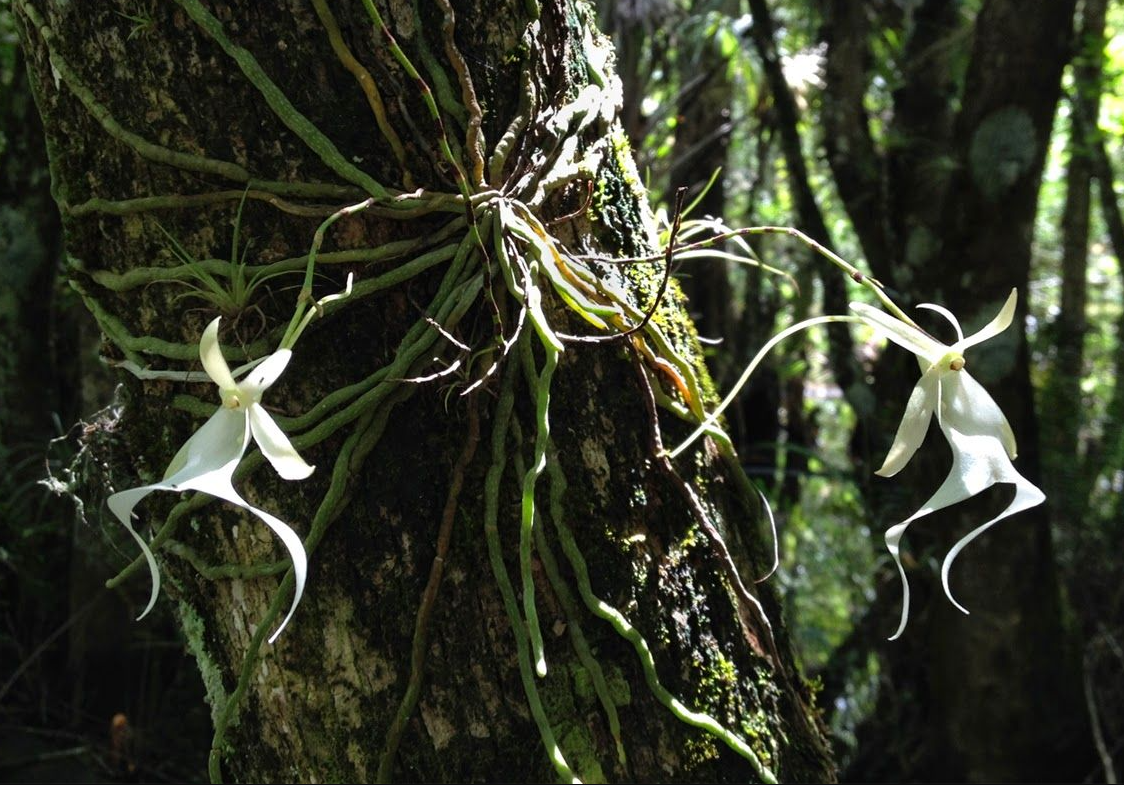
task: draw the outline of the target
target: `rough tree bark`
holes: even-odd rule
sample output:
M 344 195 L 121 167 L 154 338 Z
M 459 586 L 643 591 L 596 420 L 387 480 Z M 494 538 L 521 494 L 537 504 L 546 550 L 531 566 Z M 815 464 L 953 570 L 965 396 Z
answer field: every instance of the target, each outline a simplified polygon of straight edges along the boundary
M 167 602 L 176 601 L 190 648 L 200 664 L 216 726 L 210 776 L 244 780 L 538 780 L 572 773 L 588 779 L 820 780 L 833 773 L 769 587 L 742 594 L 711 532 L 720 530 L 746 579 L 767 566 L 770 549 L 753 523 L 755 498 L 713 444 L 675 465 L 653 457 L 653 386 L 669 443 L 688 429 L 678 418 L 708 395 L 691 328 L 672 294 L 649 321 L 640 318 L 660 288 L 662 261 L 623 268 L 554 259 L 573 278 L 546 279 L 535 266 L 552 264 L 549 248 L 622 256 L 651 253 L 646 209 L 613 108 L 615 79 L 583 5 L 569 2 L 398 2 L 177 3 L 96 5 L 17 0 L 16 8 L 47 133 L 57 199 L 63 211 L 73 281 L 107 333 L 105 356 L 176 373 L 195 369 L 202 327 L 224 310 L 223 347 L 232 363 L 271 352 L 288 318 L 314 234 L 327 214 L 370 195 L 375 205 L 337 221 L 325 235 L 313 296 L 341 290 L 346 271 L 358 277 L 352 296 L 332 304 L 301 340 L 285 375 L 266 401 L 317 472 L 307 482 L 283 483 L 251 453 L 235 483 L 249 500 L 294 524 L 310 553 L 309 587 L 293 621 L 273 646 L 264 643 L 292 596 L 287 561 L 257 520 L 206 498 L 153 495 L 137 511 L 154 524 Z M 126 375 L 122 408 L 88 435 L 102 493 L 152 481 L 214 406 L 214 386 L 182 383 L 172 374 L 143 380 Z M 565 344 L 551 389 L 549 466 L 537 485 L 530 470 L 540 460 L 549 359 L 533 302 L 540 283 L 546 322 L 557 332 L 603 334 L 643 325 L 628 341 Z M 242 253 L 250 271 L 287 271 L 225 310 L 193 290 L 203 269 L 229 291 Z M 620 296 L 619 315 L 598 319 L 590 302 L 581 320 L 561 300 Z M 531 671 L 534 607 L 544 639 L 546 677 Z M 530 304 L 518 347 L 505 354 L 496 339 L 512 337 L 521 307 Z M 521 279 L 503 277 L 505 250 L 528 261 Z M 592 596 L 619 608 L 636 629 L 623 633 Z M 507 165 L 492 173 L 493 151 L 509 127 Z M 497 358 L 499 367 L 472 395 L 457 396 Z M 420 382 L 458 359 L 465 369 Z M 577 550 L 584 552 L 592 585 L 584 587 Z M 641 634 L 655 655 L 645 668 Z

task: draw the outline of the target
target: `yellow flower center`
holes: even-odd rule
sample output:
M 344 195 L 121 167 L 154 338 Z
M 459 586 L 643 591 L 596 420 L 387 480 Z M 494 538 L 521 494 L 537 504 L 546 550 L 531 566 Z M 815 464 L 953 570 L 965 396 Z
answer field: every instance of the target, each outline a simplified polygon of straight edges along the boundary
M 220 395 L 223 408 L 238 410 L 249 407 L 253 403 L 252 396 L 238 389 L 231 390 L 220 390 Z
M 933 367 L 938 367 L 950 371 L 957 371 L 962 370 L 965 366 L 965 358 L 959 353 L 954 351 L 950 351 L 943 356 Z

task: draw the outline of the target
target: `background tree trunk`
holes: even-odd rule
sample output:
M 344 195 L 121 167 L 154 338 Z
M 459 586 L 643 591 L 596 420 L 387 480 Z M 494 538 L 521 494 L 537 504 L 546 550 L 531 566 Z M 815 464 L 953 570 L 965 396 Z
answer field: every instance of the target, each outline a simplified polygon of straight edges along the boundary
M 758 593 L 777 638 L 750 604 L 738 601 L 681 484 L 651 456 L 652 419 L 627 344 L 567 344 L 553 386 L 550 425 L 569 490 L 550 506 L 545 475 L 536 496 L 550 514 L 530 565 L 549 669 L 542 679 L 527 671 L 525 622 L 497 575 L 519 575 L 520 468 L 532 465 L 536 393 L 522 380 L 517 349 L 473 396 L 454 395 L 485 370 L 489 357 L 426 383 L 401 381 L 432 374 L 461 353 L 420 318 L 440 296 L 452 253 L 410 277 L 415 239 L 459 241 L 466 221 L 485 228 L 494 217 L 482 196 L 475 215 L 436 211 L 403 220 L 385 205 L 339 220 L 326 236 L 315 296 L 342 289 L 345 270 L 358 276 L 357 292 L 307 332 L 283 378 L 266 400 L 317 472 L 308 481 L 286 485 L 251 455 L 237 484 L 249 500 L 295 524 L 310 554 L 309 588 L 294 620 L 273 647 L 263 642 L 292 596 L 287 563 L 259 523 L 229 505 L 156 493 L 138 509 L 143 520 L 159 522 L 165 603 L 174 600 L 206 686 L 216 728 L 210 774 L 240 780 L 541 780 L 552 776 L 538 704 L 562 755 L 580 778 L 740 780 L 764 774 L 715 736 L 690 727 L 662 705 L 647 683 L 655 676 L 674 694 L 748 741 L 754 756 L 785 780 L 830 778 L 832 769 L 768 588 Z M 610 97 L 616 87 L 581 4 L 462 2 L 380 4 L 385 31 L 356 2 L 332 5 L 340 34 L 313 5 L 159 3 L 149 10 L 18 0 L 16 6 L 45 125 L 75 284 L 107 334 L 106 356 L 168 370 L 196 370 L 198 336 L 220 309 L 173 280 L 201 284 L 182 263 L 191 255 L 228 287 L 235 269 L 223 260 L 245 253 L 251 269 L 291 258 L 290 270 L 225 315 L 223 339 L 231 363 L 270 352 L 289 311 L 313 234 L 328 213 L 387 187 L 458 193 L 456 163 L 470 180 L 475 119 L 491 151 L 533 93 L 541 102 L 515 137 L 507 173 L 545 174 L 574 138 L 589 159 L 550 191 L 538 214 L 573 253 L 649 253 L 648 216 L 622 131 L 610 114 L 565 115 L 591 85 Z M 91 428 L 88 444 L 107 473 L 90 481 L 102 494 L 152 481 L 215 403 L 213 386 L 125 377 L 124 407 Z M 764 570 L 770 550 L 746 519 L 753 507 L 712 451 L 680 465 L 747 576 Z M 575 599 L 579 579 L 556 534 L 563 516 L 589 562 L 593 593 L 623 611 L 655 651 L 655 670 L 644 671 L 633 645 Z M 497 321 L 509 337 L 516 311 L 494 274 L 495 306 L 487 298 L 441 323 L 474 350 L 494 345 Z M 656 322 L 697 368 L 693 330 L 677 306 L 660 309 Z M 647 305 L 660 282 L 649 266 L 601 271 Z M 300 425 L 331 410 L 334 392 L 365 384 L 371 395 L 305 431 Z M 545 307 L 556 329 L 583 333 L 583 325 L 549 295 Z M 420 611 L 433 573 L 440 591 L 428 617 Z M 372 119 L 373 92 L 360 86 L 377 84 L 387 119 Z M 512 435 L 505 430 L 506 389 L 515 390 Z M 498 540 L 490 540 L 488 505 L 498 506 Z M 669 443 L 687 427 L 666 417 Z M 477 245 L 458 246 L 478 266 Z M 416 706 L 403 696 L 420 686 Z
M 1099 466 L 1095 468 L 1081 434 L 1083 405 L 1073 405 L 1083 399 L 1081 380 L 1084 375 L 1088 298 L 1087 282 L 1094 159 L 1099 133 L 1097 128 L 1105 44 L 1106 0 L 1091 0 L 1082 4 L 1081 25 L 1077 31 L 1072 86 L 1070 90 L 1069 139 L 1065 199 L 1061 219 L 1062 248 L 1060 309 L 1051 326 L 1057 348 L 1041 392 L 1043 469 L 1049 509 L 1054 526 L 1072 542 L 1080 541 L 1081 522 L 1088 510 L 1089 497 Z

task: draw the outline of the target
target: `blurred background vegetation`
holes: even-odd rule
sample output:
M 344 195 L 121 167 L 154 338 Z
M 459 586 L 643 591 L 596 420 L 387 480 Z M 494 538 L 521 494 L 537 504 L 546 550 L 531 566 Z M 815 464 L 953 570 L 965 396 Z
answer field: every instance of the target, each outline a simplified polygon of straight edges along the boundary
M 109 592 L 103 582 L 133 557 L 133 548 L 116 526 L 103 527 L 102 501 L 58 495 L 81 454 L 82 419 L 113 403 L 113 378 L 97 363 L 98 332 L 64 282 L 60 223 L 50 197 L 47 161 L 9 10 L 0 4 L 0 459 L 0 781 L 202 780 L 211 722 L 197 671 L 182 647 L 168 598 L 142 625 L 130 621 L 145 582 Z M 616 43 L 625 104 L 623 119 L 655 205 L 667 205 L 678 186 L 702 197 L 690 218 L 713 216 L 728 226 L 793 225 L 902 290 L 925 283 L 896 280 L 896 258 L 912 253 L 914 235 L 884 244 L 871 218 L 891 223 L 899 202 L 923 213 L 929 189 L 955 189 L 955 120 L 986 87 L 972 69 L 983 19 L 997 0 L 599 0 L 602 28 Z M 1010 652 L 1015 661 L 1065 657 L 1078 675 L 1058 710 L 1078 737 L 1058 746 L 1070 758 L 1041 772 L 1089 782 L 1115 782 L 1124 761 L 1124 580 L 1124 368 L 1124 230 L 1117 193 L 1124 181 L 1124 2 L 1081 0 L 1066 42 L 1061 90 L 1034 208 L 1025 327 L 1035 410 L 1017 431 L 1024 459 L 1019 466 L 1048 493 L 1049 564 L 1007 565 L 1060 583 L 1058 639 Z M 941 654 L 927 650 L 944 615 L 927 611 L 943 540 L 908 539 L 919 589 L 913 643 L 887 644 L 900 601 L 899 583 L 880 536 L 904 502 L 882 498 L 870 475 L 890 436 L 873 439 L 863 422 L 897 422 L 904 396 L 871 397 L 869 380 L 884 378 L 878 343 L 810 332 L 805 340 L 782 344 L 729 414 L 741 456 L 770 497 L 777 518 L 782 566 L 776 577 L 806 677 L 817 686 L 844 780 L 987 779 L 971 764 L 970 741 L 939 728 L 945 699 L 931 675 Z M 790 237 L 752 238 L 756 255 L 786 276 L 717 261 L 687 262 L 678 270 L 720 389 L 727 389 L 762 342 L 788 324 L 847 302 L 837 275 Z M 986 661 L 948 689 L 978 692 L 978 701 L 1003 701 L 1004 660 Z M 1002 570 L 1003 546 L 983 550 L 971 568 Z M 986 739 L 995 748 L 1024 731 L 1010 726 Z M 949 297 L 972 307 L 970 286 L 950 286 Z M 946 467 L 918 478 L 922 500 Z M 130 0 L 120 11 L 141 19 L 147 0 Z M 862 207 L 874 188 L 890 205 Z M 987 535 L 1023 524 L 1015 517 Z M 1007 287 L 1023 283 L 1014 269 Z

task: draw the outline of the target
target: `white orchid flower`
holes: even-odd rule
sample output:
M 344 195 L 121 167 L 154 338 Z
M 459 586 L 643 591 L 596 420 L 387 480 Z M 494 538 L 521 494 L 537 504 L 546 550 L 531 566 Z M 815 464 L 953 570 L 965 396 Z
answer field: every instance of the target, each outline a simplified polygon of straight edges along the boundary
M 236 382 L 222 354 L 218 339 L 219 318 L 215 318 L 204 330 L 200 343 L 200 355 L 206 373 L 219 388 L 222 405 L 208 421 L 187 440 L 170 462 L 161 482 L 115 493 L 108 500 L 108 506 L 133 536 L 144 554 L 152 577 L 152 589 L 148 604 L 137 620 L 144 617 L 155 604 L 160 584 L 159 572 L 151 550 L 131 524 L 132 511 L 137 503 L 154 491 L 201 491 L 239 506 L 254 514 L 275 532 L 289 552 L 295 575 L 295 594 L 288 614 L 270 639 L 271 644 L 289 622 L 302 596 L 307 572 L 307 559 L 301 539 L 285 522 L 245 501 L 232 486 L 232 476 L 252 438 L 283 479 L 296 480 L 307 478 L 314 470 L 299 455 L 283 432 L 260 403 L 262 394 L 280 377 L 293 353 L 288 349 L 279 350 L 254 367 L 241 382 Z
M 1044 502 L 1045 494 L 1016 471 L 1011 461 L 1017 454 L 1015 438 L 1007 419 L 987 391 L 965 370 L 964 350 L 1002 333 L 1013 321 L 1017 299 L 1014 289 L 998 315 L 978 332 L 966 338 L 955 316 L 942 306 L 927 304 L 920 306 L 939 312 L 951 322 L 959 339 L 952 345 L 944 345 L 916 327 L 863 303 L 851 303 L 851 309 L 866 323 L 889 340 L 916 354 L 923 373 L 912 393 L 890 451 L 877 474 L 890 478 L 905 466 L 924 440 L 933 412 L 954 453 L 950 475 L 927 502 L 915 514 L 887 530 L 884 538 L 902 579 L 904 597 L 900 626 L 890 640 L 900 637 L 906 626 L 909 609 L 909 586 L 899 553 L 900 540 L 910 524 L 923 516 L 974 496 L 996 483 L 1012 483 L 1017 490 L 1014 499 L 1004 511 L 958 540 L 942 563 L 942 583 L 949 600 L 964 613 L 969 613 L 952 595 L 949 586 L 949 570 L 954 559 L 965 546 L 1000 520 Z

